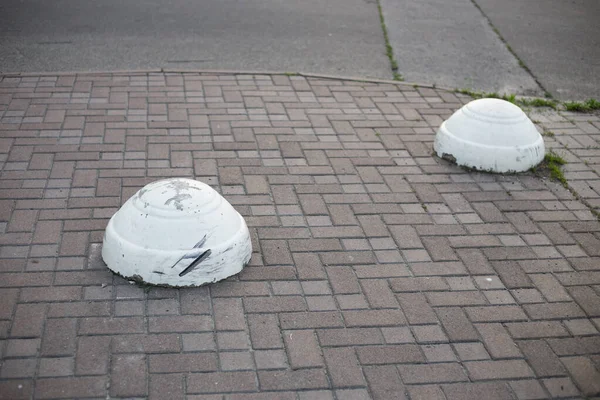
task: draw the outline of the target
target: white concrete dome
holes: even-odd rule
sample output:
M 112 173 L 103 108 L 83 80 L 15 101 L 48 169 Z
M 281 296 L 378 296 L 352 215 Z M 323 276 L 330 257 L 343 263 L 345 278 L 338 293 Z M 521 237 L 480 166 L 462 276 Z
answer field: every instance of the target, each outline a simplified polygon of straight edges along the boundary
M 175 286 L 197 286 L 218 281 L 239 273 L 250 260 L 252 249 L 248 228 L 242 216 L 218 193 L 209 186 L 201 182 L 183 178 L 174 178 L 154 182 L 147 185 L 130 198 L 111 218 L 105 232 L 102 251 L 102 256 L 109 269 L 125 278 L 156 285 Z
M 490 98 L 471 101 L 456 112 L 441 125 L 437 133 L 434 144 L 434 150 L 439 157 L 453 161 L 459 165 L 484 171 L 503 173 L 504 172 L 520 172 L 528 170 L 537 165 L 543 160 L 545 153 L 544 141 L 534 125 L 524 112 L 517 106 L 504 100 Z

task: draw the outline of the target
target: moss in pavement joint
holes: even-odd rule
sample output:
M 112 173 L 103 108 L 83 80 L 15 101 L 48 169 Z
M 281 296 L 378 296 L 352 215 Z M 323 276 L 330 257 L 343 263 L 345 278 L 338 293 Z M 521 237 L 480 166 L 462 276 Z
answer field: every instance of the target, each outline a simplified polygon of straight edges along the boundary
M 567 102 L 563 103 L 567 111 L 578 112 L 590 112 L 596 110 L 600 110 L 600 101 L 592 98 L 584 102 Z
M 393 53 L 393 49 L 390 43 L 386 24 L 384 18 L 380 0 L 378 0 L 377 3 L 380 19 L 380 21 L 383 33 L 386 49 L 386 54 L 390 61 L 390 64 L 393 75 L 393 79 L 398 81 L 402 81 L 404 80 L 400 73 L 398 73 L 398 65 Z
M 546 152 L 544 159 L 541 164 L 536 167 L 533 167 L 532 170 L 535 174 L 544 174 L 544 170 L 548 174 L 552 180 L 560 182 L 565 188 L 569 189 L 566 179 L 562 171 L 561 166 L 565 165 L 567 162 L 564 158 L 555 152 L 551 150 L 547 153 Z

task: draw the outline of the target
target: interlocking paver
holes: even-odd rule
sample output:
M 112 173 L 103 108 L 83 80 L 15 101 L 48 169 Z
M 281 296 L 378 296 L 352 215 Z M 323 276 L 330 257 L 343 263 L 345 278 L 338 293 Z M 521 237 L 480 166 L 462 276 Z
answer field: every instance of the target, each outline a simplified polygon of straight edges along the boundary
M 0 398 L 164 398 L 217 399 L 367 399 L 525 399 L 600 396 L 600 291 L 600 226 L 594 214 L 600 205 L 600 119 L 597 114 L 582 115 L 551 110 L 530 110 L 540 130 L 553 130 L 555 137 L 545 136 L 546 144 L 570 162 L 563 167 L 571 190 L 529 173 L 503 176 L 465 171 L 431 155 L 436 127 L 470 98 L 439 89 L 286 75 L 159 73 L 0 76 L 0 340 Z M 250 264 L 237 276 L 204 288 L 173 289 L 136 287 L 108 272 L 100 258 L 103 229 L 118 207 L 143 185 L 169 175 L 197 178 L 219 190 L 248 221 L 254 252 Z

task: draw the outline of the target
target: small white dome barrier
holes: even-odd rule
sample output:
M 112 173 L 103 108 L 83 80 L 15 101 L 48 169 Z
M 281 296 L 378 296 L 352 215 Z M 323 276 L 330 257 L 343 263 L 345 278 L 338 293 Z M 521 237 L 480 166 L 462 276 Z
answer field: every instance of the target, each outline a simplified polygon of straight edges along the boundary
M 188 286 L 197 286 L 218 281 L 239 273 L 251 258 L 252 248 L 249 232 L 243 217 L 219 194 L 209 186 L 201 182 L 183 178 L 173 178 L 154 182 L 147 185 L 130 198 L 111 218 L 105 232 L 102 251 L 102 257 L 110 270 L 128 279 L 151 284 L 177 287 Z
M 520 172 L 528 170 L 537 165 L 544 159 L 545 148 L 543 139 L 527 115 L 517 106 L 505 100 L 487 98 L 472 101 L 457 111 L 441 125 L 437 133 L 434 144 L 434 150 L 439 157 L 455 162 L 459 165 L 483 171 L 502 173 L 507 172 Z

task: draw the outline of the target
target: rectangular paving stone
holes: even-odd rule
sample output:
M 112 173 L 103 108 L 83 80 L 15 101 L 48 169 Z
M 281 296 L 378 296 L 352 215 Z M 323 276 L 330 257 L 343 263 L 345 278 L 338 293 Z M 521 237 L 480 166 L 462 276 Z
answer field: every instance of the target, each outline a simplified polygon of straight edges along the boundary
M 548 337 L 560 337 L 569 335 L 565 328 L 557 321 L 538 321 L 534 322 L 515 322 L 506 324 L 506 326 L 513 338 L 518 339 L 543 338 Z
M 19 359 L 8 359 L 3 361 L 3 365 L 0 369 L 0 377 L 5 379 L 16 378 L 32 378 L 35 374 L 36 365 L 37 363 L 35 358 L 21 358 Z
M 410 268 L 413 272 L 414 276 L 434 276 L 465 275 L 468 272 L 462 262 L 450 261 L 438 261 L 436 262 L 416 262 L 410 263 Z
M 113 334 L 136 333 L 141 333 L 145 331 L 143 320 L 142 318 L 110 318 L 92 317 L 90 318 L 85 318 L 80 321 L 79 332 L 80 335 L 85 334 Z
M 526 358 L 538 377 L 566 375 L 566 371 L 560 360 L 553 352 L 546 342 L 539 340 L 533 340 L 531 341 L 522 341 L 518 343 L 519 347 L 523 352 Z
M 525 304 L 523 307 L 526 312 L 532 320 L 541 320 L 564 319 L 583 317 L 585 316 L 585 312 L 574 302 L 556 302 L 553 303 Z
M 552 397 L 560 397 L 577 396 L 580 392 L 571 379 L 567 377 L 561 377 L 559 378 L 553 378 L 543 379 L 542 382 Z
M 186 315 L 184 316 L 168 316 L 152 317 L 148 318 L 148 326 L 149 332 L 155 333 L 170 332 L 188 332 L 209 331 L 213 331 L 213 323 L 212 318 L 205 316 L 198 316 Z
M 445 307 L 441 308 L 437 308 L 435 311 L 450 340 L 453 341 L 464 341 L 477 340 L 478 336 L 471 322 L 469 321 L 461 308 L 452 308 Z
M 401 226 L 403 225 L 393 226 L 392 224 L 389 229 L 399 249 L 424 248 L 423 244 L 414 228 L 408 225 Z
M 223 393 L 246 392 L 256 391 L 257 389 L 255 372 L 247 371 L 237 371 L 235 372 L 216 372 L 192 374 L 188 375 L 187 381 L 187 393 Z
M 293 257 L 298 275 L 299 279 L 325 279 L 327 275 L 326 274 L 322 264 L 317 254 L 311 253 L 294 253 Z
M 43 399 L 66 398 L 104 397 L 105 391 L 105 387 L 107 378 L 99 376 L 97 377 L 74 377 L 52 378 L 42 378 L 37 381 L 36 388 L 36 397 Z
M 406 390 L 395 367 L 391 365 L 383 365 L 381 366 L 368 366 L 363 368 L 369 387 L 371 393 L 374 399 L 382 400 L 385 399 L 397 399 L 402 400 L 407 398 L 405 394 Z
M 348 266 L 333 266 L 325 268 L 332 288 L 332 289 L 335 294 L 345 294 L 360 293 L 361 291 L 358 280 L 352 268 Z
M 467 307 L 464 309 L 472 322 L 497 322 L 520 321 L 526 321 L 527 317 L 520 306 L 502 305 L 497 306 L 475 307 Z
M 457 306 L 480 305 L 486 304 L 487 302 L 481 292 L 475 291 L 465 291 L 461 292 L 430 292 L 425 295 L 432 307 L 447 306 Z
M 450 244 L 450 241 L 445 237 L 421 237 L 422 242 L 430 255 L 433 261 L 449 261 L 458 260 L 458 257 Z
M 41 350 L 41 354 L 45 356 L 70 356 L 74 355 L 76 348 L 76 332 L 77 320 L 74 318 L 62 318 L 58 319 L 47 319 L 44 332 L 44 338 Z
M 400 365 L 398 368 L 403 381 L 406 384 L 440 383 L 467 381 L 468 379 L 464 369 L 457 363 L 438 363 L 436 364 L 414 365 Z
M 375 262 L 375 258 L 372 252 L 366 251 L 346 251 L 344 252 L 326 252 L 320 253 L 320 257 L 322 261 L 325 265 L 343 265 L 366 264 L 371 264 Z
M 319 342 L 322 346 L 345 346 L 354 345 L 377 344 L 383 343 L 383 338 L 379 329 L 375 328 L 344 328 L 342 329 L 321 329 L 317 330 L 317 334 Z
M 354 387 L 363 386 L 366 384 L 364 376 L 361 368 L 354 351 L 349 347 L 344 347 L 342 348 L 332 348 L 324 349 L 323 353 L 327 367 L 329 372 L 332 385 L 335 388 Z
M 272 264 L 278 265 L 287 264 L 292 264 L 292 259 L 288 249 L 286 241 L 282 240 L 262 240 L 261 243 L 261 247 L 264 260 L 267 265 Z
M 282 329 L 296 329 L 319 328 L 336 328 L 344 326 L 341 313 L 330 311 L 326 311 L 322 312 L 301 312 L 283 313 L 279 314 L 279 317 Z M 345 315 L 343 319 L 348 319 Z
M 149 389 L 148 398 L 157 400 L 165 398 L 184 398 L 183 378 L 183 374 L 151 374 L 149 377 Z
M 389 364 L 406 363 L 423 362 L 424 358 L 419 350 L 418 346 L 413 344 L 401 344 L 397 345 L 371 346 L 362 346 L 356 348 L 357 355 L 362 365 L 374 365 Z
M 465 362 L 464 364 L 472 380 L 484 380 L 501 379 L 518 378 L 533 377 L 534 373 L 533 372 L 524 360 L 499 360 L 495 361 L 477 361 Z
M 493 262 L 492 265 L 494 269 L 500 277 L 505 286 L 510 289 L 522 288 L 526 288 L 533 287 L 533 285 L 527 274 L 526 274 L 516 262 L 512 261 L 503 261 L 501 262 Z
M 288 371 L 258 371 L 258 378 L 261 389 L 266 390 L 298 390 L 321 389 L 325 389 L 329 387 L 325 370 L 320 367 L 315 369 L 304 369 Z
M 584 355 L 595 352 L 600 344 L 600 336 L 591 336 L 589 337 L 576 337 L 554 338 L 546 339 L 548 343 L 556 354 L 559 356 Z
M 502 324 L 498 323 L 491 323 L 489 324 L 475 324 L 476 329 L 478 330 L 488 351 L 493 358 L 508 358 L 521 357 L 522 355 L 517 346 L 516 343 Z
M 442 389 L 445 395 L 448 400 L 475 400 L 485 398 L 491 400 L 503 400 L 511 397 L 512 395 L 510 387 L 504 382 L 481 382 L 470 383 L 460 383 L 446 384 L 442 385 Z
M 39 337 L 42 333 L 43 326 L 47 309 L 47 305 L 43 304 L 21 304 L 17 305 L 15 314 L 13 319 L 11 331 L 11 337 Z
M 405 316 L 410 324 L 420 324 L 437 323 L 437 317 L 429 305 L 425 296 L 421 293 L 402 293 L 397 295 L 398 300 Z
M 122 397 L 147 396 L 147 375 L 145 354 L 139 354 L 115 355 L 112 360 L 110 390 L 111 395 L 117 397 Z
M 186 353 L 182 354 L 157 354 L 149 356 L 149 372 L 153 373 L 195 372 L 214 371 L 218 370 L 217 358 L 215 353 Z
M 221 298 L 223 299 L 213 299 L 213 308 L 215 323 L 215 328 L 218 330 L 245 330 L 246 325 L 243 307 L 241 299 Z
M 244 299 L 244 307 L 247 313 L 261 313 L 265 312 L 269 313 L 278 312 L 284 312 L 303 311 L 307 308 L 303 298 L 300 296 L 275 296 L 271 297 L 250 297 Z
M 77 339 L 77 352 L 75 360 L 75 371 L 76 375 L 102 375 L 107 373 L 109 366 L 109 356 L 111 341 L 111 336 L 82 336 Z
M 270 349 L 283 347 L 283 344 L 279 327 L 279 323 L 275 315 L 267 314 L 255 314 L 247 316 L 248 320 L 248 325 L 253 348 L 256 349 Z
M 390 285 L 394 292 L 409 292 L 432 291 L 444 291 L 450 288 L 444 279 L 440 277 L 407 277 L 405 278 L 395 278 L 389 279 Z
M 600 391 L 600 373 L 588 357 L 566 357 L 561 359 L 566 368 L 568 369 L 576 383 L 582 391 L 584 395 L 597 395 Z
M 314 330 L 293 330 L 291 331 L 283 331 L 282 334 L 287 352 L 290 365 L 293 369 L 324 366 L 324 364 L 318 342 Z
M 3 305 L 3 307 L 0 307 L 0 319 L 11 319 L 19 294 L 19 289 L 8 288 L 4 289 L 0 289 L 0 301 Z
M 135 334 L 117 335 L 111 336 L 112 352 L 115 353 L 129 353 L 133 352 L 138 353 L 175 353 L 179 352 L 181 348 L 180 341 L 180 335 L 167 333 L 168 334 Z
M 566 291 L 562 286 L 558 280 L 551 274 L 533 274 L 528 275 L 536 287 L 549 302 L 560 301 L 570 301 L 571 298 Z
M 588 317 L 596 317 L 600 316 L 600 295 L 596 292 L 589 286 L 583 286 L 579 287 L 575 287 L 569 288 L 569 292 L 575 300 L 583 309 Z
M 398 308 L 398 302 L 396 299 L 387 282 L 383 280 L 367 279 L 361 279 L 360 284 L 363 292 L 372 308 Z
M 472 274 L 486 274 L 495 273 L 489 262 L 480 249 L 460 248 L 462 249 L 456 249 L 457 254 L 463 262 L 467 270 Z
M 343 250 L 339 239 L 297 239 L 289 242 L 290 251 L 295 252 L 322 251 L 334 251 Z
M 347 327 L 361 327 L 384 326 L 389 326 L 406 325 L 406 319 L 401 310 L 387 309 L 385 310 L 370 310 L 348 311 L 343 312 L 344 319 Z

